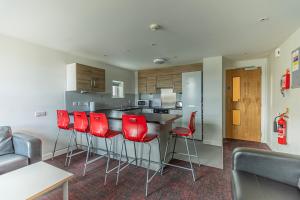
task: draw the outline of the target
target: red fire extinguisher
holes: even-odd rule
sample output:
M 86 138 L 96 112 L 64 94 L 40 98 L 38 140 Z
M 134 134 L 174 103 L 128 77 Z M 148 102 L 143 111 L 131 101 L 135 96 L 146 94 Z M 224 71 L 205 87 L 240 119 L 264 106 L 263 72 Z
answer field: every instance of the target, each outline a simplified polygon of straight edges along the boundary
M 285 94 L 285 91 L 289 89 L 290 89 L 290 72 L 288 68 L 286 71 L 286 72 L 281 78 L 280 87 L 281 85 L 281 93 L 283 96 L 284 98 Z
M 288 108 L 287 111 L 285 113 L 279 114 L 279 115 L 275 117 L 274 124 L 274 132 L 277 132 L 278 134 L 278 143 L 284 145 L 288 144 L 287 143 L 287 139 L 286 141 L 287 135 L 287 123 L 286 119 L 288 118 L 287 114 L 288 112 Z

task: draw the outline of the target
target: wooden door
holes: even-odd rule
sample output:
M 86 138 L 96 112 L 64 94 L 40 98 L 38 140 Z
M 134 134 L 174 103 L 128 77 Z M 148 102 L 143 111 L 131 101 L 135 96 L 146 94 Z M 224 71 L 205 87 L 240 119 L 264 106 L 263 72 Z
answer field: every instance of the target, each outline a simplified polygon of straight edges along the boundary
M 92 90 L 95 92 L 105 92 L 105 71 L 104 69 L 94 68 L 92 70 L 92 77 L 93 85 Z
M 226 73 L 226 137 L 228 138 L 244 140 L 260 142 L 261 140 L 261 68 L 243 68 L 241 69 L 228 70 Z

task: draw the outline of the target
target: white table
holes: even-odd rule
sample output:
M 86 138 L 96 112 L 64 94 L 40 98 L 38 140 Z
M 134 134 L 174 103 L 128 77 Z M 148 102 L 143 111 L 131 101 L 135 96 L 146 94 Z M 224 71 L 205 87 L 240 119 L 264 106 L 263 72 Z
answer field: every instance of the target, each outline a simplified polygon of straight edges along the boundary
M 7 200 L 17 200 L 34 199 L 59 187 L 63 187 L 63 199 L 66 200 L 68 199 L 68 183 L 69 179 L 74 175 L 44 162 L 39 162 L 19 169 L 2 175 L 0 175 L 0 198 Z

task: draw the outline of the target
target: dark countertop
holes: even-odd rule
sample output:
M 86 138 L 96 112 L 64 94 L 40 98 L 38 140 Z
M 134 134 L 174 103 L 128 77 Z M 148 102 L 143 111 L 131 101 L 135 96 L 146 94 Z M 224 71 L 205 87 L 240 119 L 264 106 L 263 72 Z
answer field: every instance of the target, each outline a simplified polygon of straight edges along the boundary
M 145 109 L 157 109 L 155 108 L 160 109 L 164 107 L 152 107 L 142 106 L 138 108 Z M 171 107 L 165 109 L 174 110 L 182 110 L 182 108 L 178 107 L 172 107 L 170 108 Z
M 105 113 L 108 118 L 109 119 L 122 120 L 122 115 L 125 114 L 143 115 L 145 116 L 148 123 L 155 123 L 164 125 L 165 124 L 172 123 L 173 121 L 182 117 L 181 115 L 164 114 L 152 113 L 142 113 L 142 112 L 138 110 L 120 111 L 107 109 L 104 109 L 95 111 L 97 113 Z M 89 113 L 91 112 L 87 111 L 87 115 L 89 115 Z M 68 113 L 71 115 L 73 115 L 73 113 Z

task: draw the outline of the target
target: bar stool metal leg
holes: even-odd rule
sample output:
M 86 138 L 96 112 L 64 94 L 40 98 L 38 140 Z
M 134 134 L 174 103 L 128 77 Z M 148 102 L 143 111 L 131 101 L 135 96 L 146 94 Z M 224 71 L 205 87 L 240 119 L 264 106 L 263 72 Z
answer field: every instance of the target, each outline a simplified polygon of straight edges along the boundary
M 171 160 L 173 160 L 176 146 L 177 139 L 177 135 L 175 135 L 174 143 L 173 147 L 172 156 Z
M 73 152 L 73 148 L 71 148 L 70 154 L 67 156 L 69 156 L 68 165 L 67 165 L 69 168 L 71 160 Z M 71 145 L 70 147 L 74 146 L 73 145 L 73 140 L 74 134 L 70 134 L 72 135 L 71 140 L 70 146 Z
M 159 155 L 160 167 L 160 171 L 161 171 L 163 166 L 161 157 L 161 153 L 160 140 L 158 136 L 157 138 L 159 150 Z
M 75 135 L 75 141 L 77 151 L 79 148 L 78 149 L 77 137 L 77 133 L 75 133 L 74 129 L 73 131 Z
M 151 154 L 151 147 L 150 143 L 147 143 L 149 147 L 149 151 L 148 164 L 146 171 L 147 174 L 146 177 L 147 175 L 146 180 L 146 188 L 145 195 L 147 198 L 148 192 L 148 183 L 150 182 L 149 179 L 149 171 L 151 160 L 150 162 Z
M 89 158 L 90 152 L 90 148 L 92 137 L 91 135 L 88 141 L 87 153 L 86 157 L 86 161 L 84 165 L 84 170 L 83 175 L 84 177 L 86 173 L 86 169 Z
M 168 151 L 169 142 L 171 135 L 171 133 L 168 137 L 166 146 L 164 154 L 164 158 L 162 167 L 161 168 L 161 176 L 163 174 L 163 170 L 165 166 L 167 153 Z
M 139 165 L 142 166 L 143 160 L 144 147 L 144 143 L 141 143 L 141 148 L 140 161 Z
M 125 141 L 123 138 L 121 150 L 120 154 L 118 168 L 117 173 L 116 186 L 118 184 L 120 171 L 121 161 L 123 149 L 123 146 L 125 142 Z
M 108 148 L 107 141 L 106 137 L 105 139 L 105 143 L 107 151 L 107 161 L 105 175 L 104 185 L 106 185 L 107 178 L 109 165 L 110 159 L 110 155 L 112 144 L 112 140 L 110 140 L 110 148 Z
M 52 160 L 53 160 L 56 149 L 56 147 L 60 133 L 61 129 L 59 129 L 57 135 L 55 142 L 55 143 L 52 155 Z
M 137 161 L 138 163 L 137 156 L 136 147 L 136 143 L 134 141 L 133 144 L 134 142 L 134 147 L 135 159 L 136 167 L 138 164 Z
M 185 141 L 187 150 L 188 158 L 189 156 L 189 161 L 191 169 L 194 182 L 195 182 L 195 178 L 193 166 L 191 160 L 191 158 L 188 145 L 187 139 L 185 136 Z
M 124 142 L 125 154 L 127 161 L 128 163 L 129 161 L 128 155 L 127 151 L 126 140 L 124 138 Z
M 70 134 L 69 139 L 67 150 L 66 158 L 65 161 L 65 165 L 63 166 L 67 166 L 67 164 L 69 157 L 69 152 L 72 138 L 72 134 Z
M 198 156 L 198 152 L 196 146 L 193 134 L 192 137 L 192 138 L 194 146 L 196 156 L 198 160 L 199 166 L 199 168 L 201 164 L 200 163 L 200 157 Z

